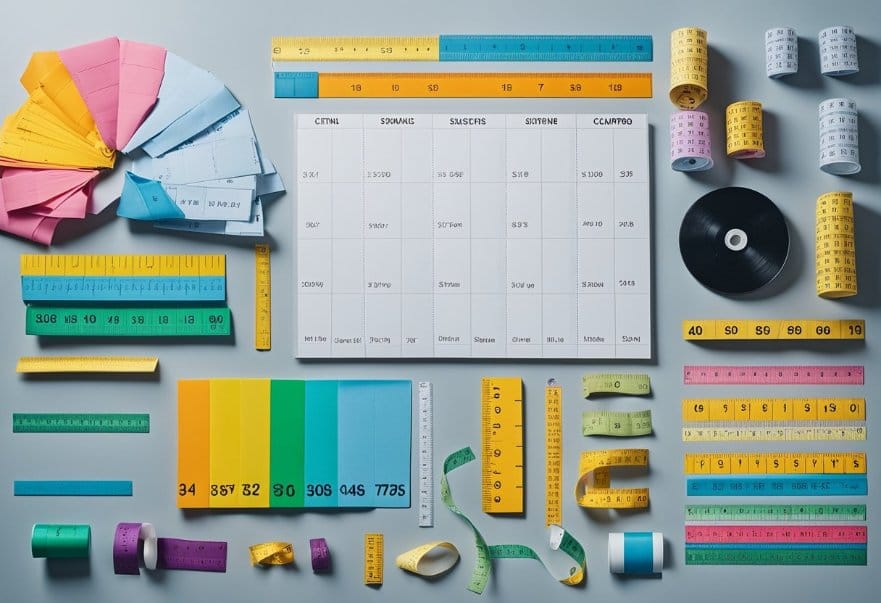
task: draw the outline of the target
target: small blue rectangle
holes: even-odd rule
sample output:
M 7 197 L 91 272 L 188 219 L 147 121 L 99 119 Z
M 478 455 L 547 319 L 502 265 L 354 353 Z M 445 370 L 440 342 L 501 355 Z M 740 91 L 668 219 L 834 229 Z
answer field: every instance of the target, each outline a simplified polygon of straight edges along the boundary
M 132 481 L 108 481 L 104 480 L 94 481 L 75 480 L 69 481 L 56 481 L 52 480 L 42 481 L 25 481 L 15 480 L 14 485 L 14 496 L 132 496 L 133 490 Z
M 756 476 L 696 477 L 687 479 L 687 495 L 692 496 L 826 496 L 849 495 L 866 495 L 868 488 L 866 474 L 807 474 L 805 475 L 768 475 Z
M 439 40 L 439 60 L 465 62 L 506 61 L 539 62 L 648 62 L 653 60 L 653 41 L 651 35 L 440 35 Z
M 78 276 L 21 276 L 22 296 L 24 302 L 49 301 L 61 302 L 78 301 L 98 302 L 111 301 L 225 301 L 225 276 L 194 276 L 124 277 Z
M 319 76 L 318 72 L 288 71 L 276 71 L 274 74 L 274 98 L 318 98 L 319 92 L 318 84 Z

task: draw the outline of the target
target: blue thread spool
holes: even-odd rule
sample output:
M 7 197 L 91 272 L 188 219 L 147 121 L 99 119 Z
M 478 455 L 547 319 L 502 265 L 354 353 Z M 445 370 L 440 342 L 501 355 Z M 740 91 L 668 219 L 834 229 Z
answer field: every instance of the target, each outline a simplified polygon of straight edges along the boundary
M 663 534 L 656 532 L 614 532 L 609 534 L 608 552 L 610 572 L 622 574 L 660 574 L 663 569 L 664 553 Z

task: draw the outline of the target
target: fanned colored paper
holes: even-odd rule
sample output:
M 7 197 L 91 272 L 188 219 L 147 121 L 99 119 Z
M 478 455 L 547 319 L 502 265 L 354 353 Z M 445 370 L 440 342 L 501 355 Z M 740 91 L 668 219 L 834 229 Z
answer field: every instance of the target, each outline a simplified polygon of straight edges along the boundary
M 113 37 L 59 51 L 59 56 L 70 73 L 94 120 L 103 139 L 110 148 L 117 148 L 116 139 L 120 76 L 120 43 L 119 38 Z
M 143 145 L 142 149 L 152 157 L 157 157 L 176 147 L 197 135 L 240 108 L 240 104 L 225 86 L 173 122 L 161 132 Z
M 94 181 L 91 181 L 81 188 L 66 193 L 39 205 L 29 208 L 28 212 L 34 215 L 49 217 L 77 219 L 84 219 L 91 194 L 94 187 Z
M 60 220 L 59 218 L 45 217 L 18 212 L 8 212 L 1 208 L 6 206 L 3 199 L 2 187 L 0 189 L 0 230 L 39 243 L 46 245 L 50 244 Z
M 156 220 L 179 219 L 184 218 L 184 214 L 162 187 L 160 182 L 135 175 L 130 172 L 126 172 L 125 181 L 116 215 L 136 220 Z
M 166 56 L 166 49 L 157 46 L 121 39 L 120 44 L 118 118 L 115 141 L 117 148 L 124 147 L 156 103 L 164 73 Z
M 8 212 L 41 205 L 60 197 L 65 197 L 76 191 L 81 190 L 99 174 L 97 170 L 44 170 L 8 168 L 3 171 L 0 183 L 3 191 L 5 208 Z

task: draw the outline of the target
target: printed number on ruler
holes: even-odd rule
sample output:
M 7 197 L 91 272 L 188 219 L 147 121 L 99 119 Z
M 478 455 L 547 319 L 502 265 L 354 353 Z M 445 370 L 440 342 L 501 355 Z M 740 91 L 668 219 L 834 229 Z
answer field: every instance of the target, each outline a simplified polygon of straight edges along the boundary
M 864 367 L 858 365 L 686 365 L 683 368 L 683 382 L 687 385 L 703 384 L 708 385 L 730 384 L 735 385 L 747 384 L 756 385 L 862 385 L 864 381 Z
M 582 380 L 584 397 L 588 398 L 594 393 L 604 393 L 634 395 L 647 395 L 651 393 L 650 380 L 648 374 L 623 374 L 601 373 L 590 373 L 583 376 Z
M 255 349 L 260 350 L 271 350 L 271 282 L 270 259 L 270 247 L 266 244 L 256 244 L 255 249 Z
M 685 453 L 685 473 L 693 475 L 698 474 L 866 474 L 866 454 L 861 452 L 777 452 L 721 453 Z
M 481 380 L 482 428 L 482 510 L 487 513 L 522 513 L 524 506 L 523 423 L 522 380 L 517 377 L 488 377 Z
M 562 387 L 553 379 L 549 379 L 545 391 L 545 441 L 546 463 L 545 510 L 546 514 L 545 521 L 545 526 L 562 525 Z
M 610 487 L 611 468 L 617 466 L 648 467 L 648 449 L 612 449 L 582 452 L 579 465 L 579 479 L 576 485 L 575 494 L 578 505 L 589 508 L 647 508 L 649 503 L 649 488 L 640 488 L 618 489 Z
M 651 410 L 621 412 L 600 410 L 585 411 L 582 416 L 582 432 L 584 436 L 607 436 L 624 437 L 648 435 L 653 431 L 652 425 Z
M 866 505 L 806 504 L 743 504 L 735 505 L 713 504 L 711 505 L 686 505 L 686 521 L 773 521 L 777 522 L 784 521 L 800 522 L 817 521 L 866 521 Z
M 805 319 L 787 320 L 775 320 L 684 320 L 682 326 L 683 339 L 692 341 L 701 340 L 830 340 L 853 339 L 861 340 L 865 338 L 865 321 L 856 319 L 836 320 L 809 320 Z
M 687 544 L 698 543 L 740 544 L 767 543 L 805 544 L 815 543 L 863 544 L 867 542 L 867 526 L 845 525 L 800 525 L 796 526 L 788 525 L 691 525 L 685 526 L 685 539 Z
M 364 539 L 364 585 L 381 585 L 383 582 L 384 564 L 384 535 L 381 533 L 366 533 Z
M 13 433 L 150 433 L 150 414 L 132 414 L 114 413 L 110 414 L 86 413 L 13 413 Z

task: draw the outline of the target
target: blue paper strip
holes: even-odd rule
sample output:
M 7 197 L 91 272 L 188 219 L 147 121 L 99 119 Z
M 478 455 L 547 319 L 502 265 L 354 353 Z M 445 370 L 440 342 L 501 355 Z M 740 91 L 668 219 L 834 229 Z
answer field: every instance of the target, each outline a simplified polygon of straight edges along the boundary
M 819 474 L 807 474 L 805 475 L 780 475 L 713 477 L 693 477 L 687 479 L 687 495 L 692 496 L 824 496 L 847 495 L 866 495 L 868 490 L 866 474 L 845 474 L 841 475 Z
M 82 480 L 60 481 L 25 481 L 15 480 L 14 485 L 14 496 L 132 496 L 133 490 L 132 481 L 88 481 Z
M 220 301 L 225 300 L 225 276 L 110 277 L 94 276 L 21 276 L 23 302 L 46 301 L 62 302 L 73 301 Z
M 623 534 L 624 548 L 624 573 L 629 574 L 650 574 L 654 572 L 653 555 L 654 548 L 652 532 L 626 532 Z
M 497 61 L 598 62 L 645 62 L 653 60 L 653 41 L 651 35 L 439 35 L 440 61 L 465 61 L 472 62 Z

